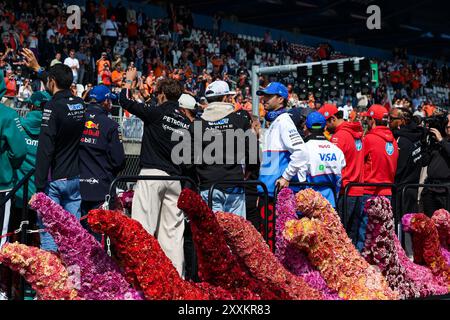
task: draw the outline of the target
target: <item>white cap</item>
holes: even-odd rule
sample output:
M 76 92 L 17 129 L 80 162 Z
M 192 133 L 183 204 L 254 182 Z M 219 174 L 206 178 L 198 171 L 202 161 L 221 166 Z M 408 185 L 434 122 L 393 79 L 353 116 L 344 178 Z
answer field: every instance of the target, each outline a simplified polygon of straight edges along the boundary
M 178 100 L 180 107 L 187 109 L 194 110 L 197 104 L 195 98 L 188 94 L 182 94 Z
M 234 91 L 230 91 L 228 83 L 224 81 L 220 80 L 217 80 L 213 82 L 206 88 L 205 94 L 206 98 L 211 97 L 221 96 L 228 95 L 233 95 L 237 93 Z

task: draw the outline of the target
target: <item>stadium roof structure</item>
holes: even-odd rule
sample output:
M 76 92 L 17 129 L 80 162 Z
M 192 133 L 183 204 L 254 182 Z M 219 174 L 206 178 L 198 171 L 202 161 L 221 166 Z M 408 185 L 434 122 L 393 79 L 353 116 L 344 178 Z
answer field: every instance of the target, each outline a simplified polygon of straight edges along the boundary
M 448 61 L 450 57 L 450 22 L 447 9 L 448 1 L 444 0 L 341 0 L 195 0 L 172 0 L 175 4 L 188 6 L 193 13 L 203 14 L 212 16 L 216 13 L 222 12 L 225 17 L 234 16 L 240 22 L 278 29 L 297 32 L 307 35 L 318 36 L 329 39 L 389 50 L 395 47 L 406 47 L 409 54 L 434 58 L 444 58 Z M 381 30 L 369 30 L 366 25 L 366 20 L 371 15 L 366 12 L 369 5 L 378 5 L 381 10 Z

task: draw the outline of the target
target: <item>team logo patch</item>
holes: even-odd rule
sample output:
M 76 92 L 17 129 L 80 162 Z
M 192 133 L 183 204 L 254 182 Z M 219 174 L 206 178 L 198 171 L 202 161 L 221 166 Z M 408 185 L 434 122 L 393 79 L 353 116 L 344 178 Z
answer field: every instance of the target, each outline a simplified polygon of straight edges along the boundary
M 390 157 L 394 152 L 394 146 L 391 142 L 387 142 L 386 145 L 387 146 L 385 148 L 387 153 Z
M 355 140 L 355 144 L 356 148 L 357 151 L 361 151 L 362 149 L 362 141 L 360 139 L 356 139 L 358 140 Z
M 67 106 L 70 111 L 74 111 L 83 110 L 84 108 L 83 104 L 67 104 Z

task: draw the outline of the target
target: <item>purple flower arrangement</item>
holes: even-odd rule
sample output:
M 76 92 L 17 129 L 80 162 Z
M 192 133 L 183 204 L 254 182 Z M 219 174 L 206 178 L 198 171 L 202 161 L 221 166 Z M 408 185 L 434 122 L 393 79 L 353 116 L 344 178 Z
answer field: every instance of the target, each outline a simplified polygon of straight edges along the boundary
M 337 293 L 329 288 L 318 270 L 317 270 L 312 266 L 305 253 L 301 251 L 293 244 L 288 242 L 283 236 L 283 231 L 288 220 L 298 219 L 296 212 L 297 203 L 293 192 L 290 188 L 285 188 L 280 191 L 277 198 L 276 211 L 277 218 L 276 221 L 276 242 L 275 255 L 285 268 L 295 275 L 300 276 L 305 280 L 308 285 L 320 291 L 326 300 L 340 300 L 340 299 Z
M 132 289 L 120 271 L 118 267 L 92 235 L 86 231 L 75 217 L 66 211 L 43 193 L 39 193 L 34 195 L 30 201 L 30 207 L 37 211 L 49 233 L 51 234 L 58 246 L 58 250 L 62 260 L 66 266 L 76 273 L 79 272 L 80 282 L 80 286 L 78 293 L 80 298 L 88 300 L 142 300 L 141 296 L 136 290 Z

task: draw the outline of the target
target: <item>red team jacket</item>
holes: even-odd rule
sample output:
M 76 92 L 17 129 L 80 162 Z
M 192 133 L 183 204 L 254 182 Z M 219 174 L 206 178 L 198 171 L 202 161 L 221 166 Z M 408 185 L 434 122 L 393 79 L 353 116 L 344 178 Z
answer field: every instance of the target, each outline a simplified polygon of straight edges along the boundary
M 345 156 L 346 164 L 342 171 L 342 185 L 340 193 L 343 194 L 345 186 L 350 182 L 355 182 L 360 183 L 364 182 L 364 155 L 362 138 L 363 136 L 363 130 L 360 123 L 348 122 L 344 122 L 336 128 L 336 133 L 331 137 L 331 142 L 341 149 Z M 364 188 L 352 187 L 349 191 L 348 196 L 362 196 L 364 192 Z
M 394 183 L 394 181 L 399 153 L 397 143 L 392 133 L 388 127 L 378 126 L 369 131 L 363 140 L 364 148 L 364 183 Z M 391 195 L 391 188 L 373 187 L 365 187 L 365 194 L 372 195 Z

